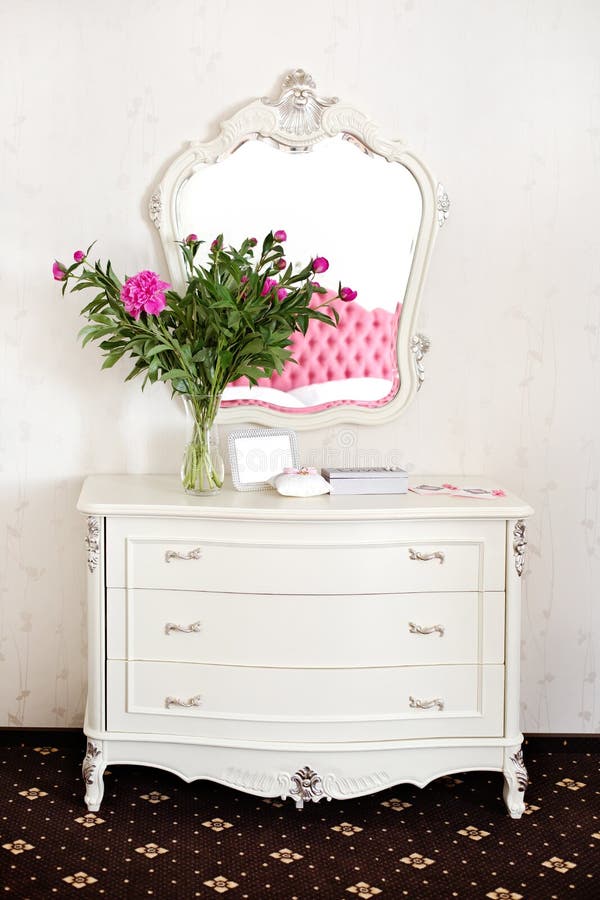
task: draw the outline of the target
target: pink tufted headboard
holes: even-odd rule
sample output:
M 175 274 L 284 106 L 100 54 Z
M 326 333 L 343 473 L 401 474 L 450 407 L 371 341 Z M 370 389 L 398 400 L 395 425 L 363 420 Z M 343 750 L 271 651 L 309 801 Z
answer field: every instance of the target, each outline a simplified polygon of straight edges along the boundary
M 382 309 L 367 310 L 355 301 L 346 303 L 338 299 L 331 304 L 337 310 L 340 317 L 339 326 L 333 327 L 313 319 L 310 323 L 306 336 L 297 331 L 292 337 L 291 351 L 298 364 L 288 363 L 280 376 L 276 372 L 269 378 L 259 379 L 258 385 L 287 391 L 307 385 L 348 378 L 374 377 L 388 379 L 392 382 L 397 381 L 396 350 L 396 334 L 401 305 L 393 313 Z M 236 386 L 249 384 L 247 378 L 241 378 L 232 383 Z M 325 295 L 314 295 L 313 303 L 322 303 Z

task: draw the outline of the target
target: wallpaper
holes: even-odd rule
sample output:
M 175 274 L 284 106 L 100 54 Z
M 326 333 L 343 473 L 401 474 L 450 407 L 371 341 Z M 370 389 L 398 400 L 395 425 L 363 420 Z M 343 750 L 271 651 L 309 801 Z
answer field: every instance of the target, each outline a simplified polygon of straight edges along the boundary
M 84 475 L 95 472 L 175 472 L 179 466 L 185 425 L 166 388 L 123 384 L 126 363 L 101 373 L 97 350 L 78 346 L 78 296 L 62 298 L 50 274 L 51 263 L 98 239 L 97 251 L 122 273 L 150 267 L 167 275 L 160 247 L 146 214 L 148 198 L 168 163 L 189 138 L 209 139 L 221 119 L 252 98 L 277 92 L 284 73 L 300 65 L 313 74 L 323 95 L 338 95 L 371 115 L 391 137 L 402 137 L 423 157 L 450 192 L 451 217 L 439 236 L 423 298 L 420 328 L 432 339 L 424 387 L 407 412 L 388 426 L 332 429 L 299 434 L 306 461 L 402 460 L 414 473 L 485 473 L 519 494 L 537 509 L 531 521 L 523 606 L 522 729 L 532 732 L 599 732 L 600 710 L 596 675 L 600 636 L 600 531 L 598 520 L 600 461 L 600 260 L 597 216 L 600 203 L 600 8 L 594 0 L 504 0 L 500 2 L 413 0 L 305 0 L 301 9 L 266 0 L 248 4 L 194 0 L 106 0 L 101 4 L 26 1 L 0 4 L 0 198 L 0 726 L 76 726 L 82 723 L 85 693 L 84 524 L 74 508 Z M 394 280 L 394 258 L 383 257 L 372 264 L 386 267 Z

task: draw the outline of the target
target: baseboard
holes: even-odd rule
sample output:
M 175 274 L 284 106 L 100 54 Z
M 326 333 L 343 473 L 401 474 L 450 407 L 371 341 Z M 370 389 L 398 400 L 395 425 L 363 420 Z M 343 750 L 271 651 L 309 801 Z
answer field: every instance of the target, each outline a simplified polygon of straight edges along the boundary
M 531 752 L 566 753 L 572 752 L 581 753 L 600 753 L 600 734 L 571 733 L 565 734 L 536 734 L 525 733 L 524 738 L 524 747 Z
M 22 744 L 29 746 L 49 746 L 57 743 L 63 746 L 85 746 L 85 739 L 81 728 L 65 727 L 61 728 L 28 727 L 0 726 L 0 746 L 13 746 Z
M 59 728 L 0 726 L 0 745 L 11 746 L 20 744 L 45 746 L 55 743 L 59 743 L 64 746 L 83 746 L 84 738 L 81 728 L 65 727 Z M 524 738 L 525 748 L 530 752 L 567 753 L 572 752 L 581 753 L 585 752 L 594 753 L 600 752 L 600 734 L 571 733 L 559 734 L 535 733 L 525 733 Z

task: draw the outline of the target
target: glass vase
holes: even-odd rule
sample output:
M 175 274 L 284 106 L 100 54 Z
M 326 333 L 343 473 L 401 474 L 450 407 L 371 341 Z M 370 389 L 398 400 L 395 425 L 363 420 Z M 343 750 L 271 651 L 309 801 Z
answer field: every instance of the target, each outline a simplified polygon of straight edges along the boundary
M 222 487 L 224 478 L 224 461 L 220 452 L 218 432 L 215 420 L 220 404 L 220 397 L 184 395 L 183 400 L 186 414 L 188 434 L 181 467 L 181 481 L 186 493 L 198 496 L 208 496 L 216 494 Z

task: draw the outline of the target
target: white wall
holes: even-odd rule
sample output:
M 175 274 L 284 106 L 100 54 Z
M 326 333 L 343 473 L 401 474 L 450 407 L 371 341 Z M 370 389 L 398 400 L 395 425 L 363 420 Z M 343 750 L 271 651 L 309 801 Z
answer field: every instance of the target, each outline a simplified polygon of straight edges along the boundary
M 101 3 L 21 1 L 0 3 L 0 229 L 0 590 L 0 725 L 79 725 L 83 719 L 85 664 L 83 524 L 73 509 L 82 480 L 89 471 L 176 471 L 183 438 L 182 423 L 165 389 L 122 384 L 125 366 L 101 373 L 96 348 L 78 348 L 78 296 L 62 298 L 50 275 L 51 262 L 98 238 L 98 254 L 130 274 L 145 266 L 167 273 L 145 210 L 150 189 L 186 138 L 210 138 L 219 120 L 252 97 L 277 93 L 283 74 L 300 65 L 312 73 L 324 95 L 334 93 L 374 116 L 391 136 L 404 136 L 444 182 L 453 200 L 451 219 L 439 238 L 423 303 L 422 328 L 433 339 L 424 388 L 412 408 L 392 426 L 344 430 L 356 450 L 394 448 L 416 472 L 486 472 L 534 504 L 524 602 L 523 729 L 535 732 L 600 731 L 600 709 L 595 673 L 599 642 L 600 534 L 597 517 L 600 464 L 600 259 L 597 221 L 600 204 L 600 7 L 595 0 L 452 0 L 303 0 L 302 5 L 258 0 L 252 3 L 187 0 L 105 0 Z M 304 453 L 339 447 L 340 435 L 331 431 L 301 436 Z

